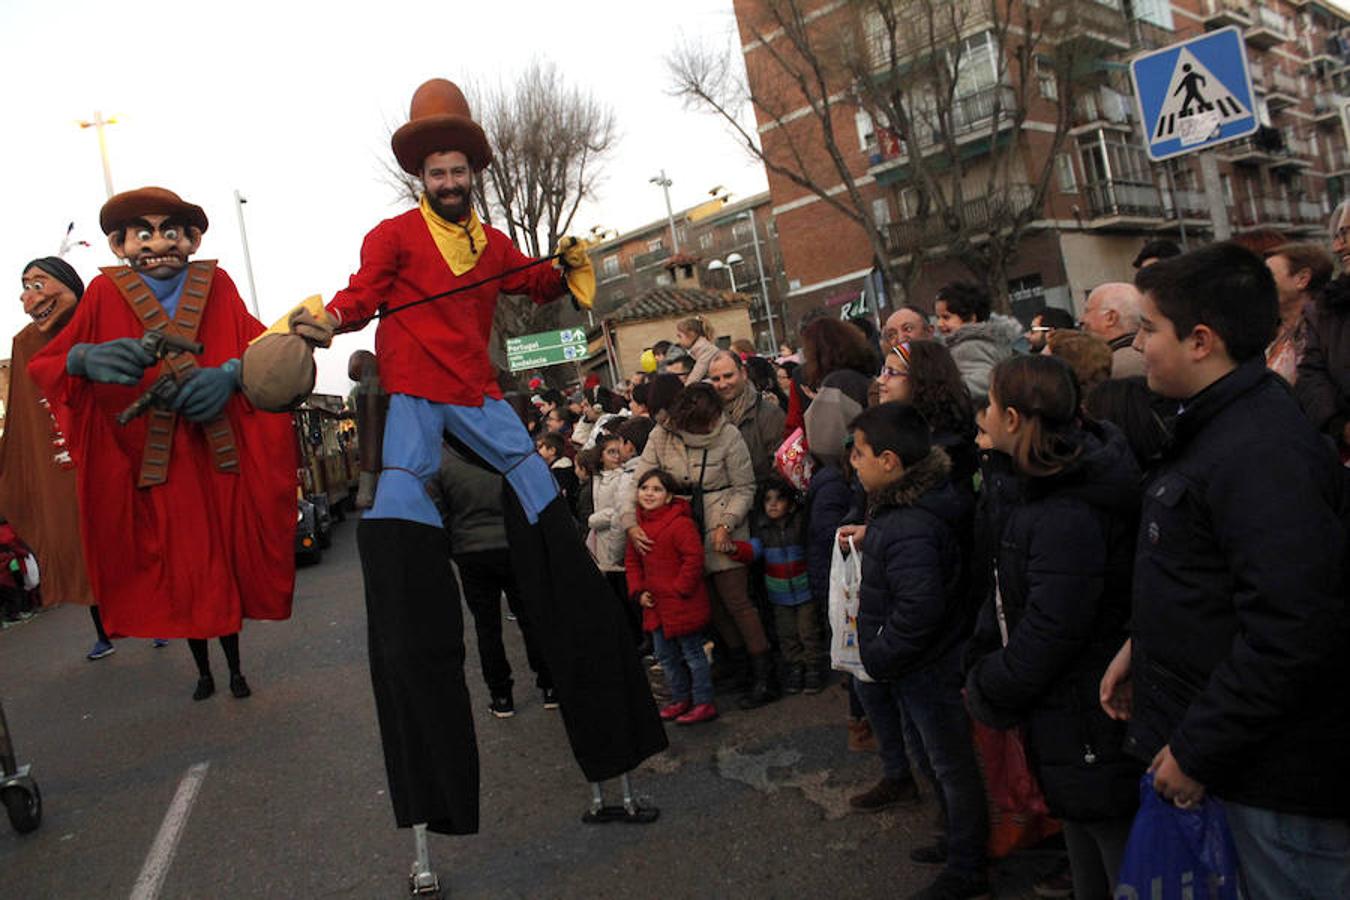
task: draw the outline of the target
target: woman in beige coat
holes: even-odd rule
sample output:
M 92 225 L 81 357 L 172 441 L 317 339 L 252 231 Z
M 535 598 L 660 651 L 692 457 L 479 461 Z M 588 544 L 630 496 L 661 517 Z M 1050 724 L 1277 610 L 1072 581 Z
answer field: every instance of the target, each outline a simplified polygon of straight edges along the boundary
M 689 385 L 699 383 L 706 378 L 711 361 L 718 349 L 712 341 L 715 333 L 702 317 L 694 317 L 679 321 L 676 326 L 676 336 L 678 344 L 688 352 L 693 359 L 693 366 L 689 373 L 684 376 L 684 384 Z
M 770 651 L 761 620 L 749 596 L 747 569 L 727 556 L 737 540 L 749 541 L 748 516 L 753 504 L 756 488 L 748 449 L 738 429 L 725 419 L 717 393 L 710 385 L 695 384 L 687 386 L 670 406 L 667 422 L 652 431 L 637 467 L 639 475 L 658 467 L 674 477 L 683 496 L 693 497 L 697 490 L 702 492 L 701 522 L 705 538 L 705 570 L 712 599 L 714 623 L 722 640 L 733 656 L 748 650 L 753 668 L 753 685 L 741 702 L 742 708 L 754 708 L 775 699 Z M 640 553 L 649 548 L 651 543 L 636 521 L 635 480 L 628 482 L 619 502 L 629 540 Z

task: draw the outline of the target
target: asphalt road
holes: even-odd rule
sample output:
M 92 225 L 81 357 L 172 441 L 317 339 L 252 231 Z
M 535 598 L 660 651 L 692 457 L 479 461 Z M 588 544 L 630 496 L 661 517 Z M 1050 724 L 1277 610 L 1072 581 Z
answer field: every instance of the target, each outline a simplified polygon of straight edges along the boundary
M 219 692 L 204 703 L 189 699 L 197 677 L 184 641 L 155 650 L 148 641 L 120 641 L 116 655 L 91 664 L 83 657 L 94 635 L 84 608 L 57 608 L 0 635 L 0 690 L 21 761 L 31 762 L 44 796 L 44 823 L 33 835 L 17 836 L 0 818 L 0 898 L 129 898 L 180 786 L 192 766 L 207 766 L 157 896 L 168 898 L 404 898 L 413 845 L 411 833 L 393 827 L 366 663 L 363 602 L 353 520 L 346 521 L 321 564 L 300 569 L 293 618 L 285 623 L 248 623 L 241 637 L 243 667 L 255 694 L 242 702 L 229 696 L 220 646 L 211 645 Z M 876 756 L 846 751 L 846 697 L 834 684 L 821 695 L 793 697 L 746 714 L 726 703 L 721 721 L 688 729 L 671 726 L 671 749 L 643 766 L 634 784 L 663 810 L 656 825 L 585 827 L 579 820 L 589 796 L 556 714 L 545 710 L 531 685 L 518 632 L 508 623 L 508 651 L 517 670 L 516 717 L 492 719 L 471 645 L 471 682 L 482 764 L 482 833 L 466 838 L 431 836 L 432 861 L 451 897 L 903 897 L 923 886 L 936 872 L 908 862 L 908 849 L 929 839 L 933 807 L 850 816 L 846 798 L 881 774 Z M 994 873 L 999 897 L 1031 896 L 1028 886 L 1046 858 L 1035 854 L 999 864 Z

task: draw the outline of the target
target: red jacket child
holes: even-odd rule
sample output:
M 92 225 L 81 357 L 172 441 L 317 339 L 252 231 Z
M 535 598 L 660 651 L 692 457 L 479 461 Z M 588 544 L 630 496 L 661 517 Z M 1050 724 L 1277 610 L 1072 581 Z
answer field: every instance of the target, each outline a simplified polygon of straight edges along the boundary
M 704 546 L 687 500 L 678 497 L 652 511 L 638 508 L 637 522 L 654 543 L 646 555 L 638 553 L 630 541 L 625 557 L 629 597 L 635 602 L 643 591 L 650 592 L 656 604 L 643 610 L 643 629 L 650 632 L 660 628 L 667 639 L 699 632 L 710 623 L 711 608 L 704 581 Z

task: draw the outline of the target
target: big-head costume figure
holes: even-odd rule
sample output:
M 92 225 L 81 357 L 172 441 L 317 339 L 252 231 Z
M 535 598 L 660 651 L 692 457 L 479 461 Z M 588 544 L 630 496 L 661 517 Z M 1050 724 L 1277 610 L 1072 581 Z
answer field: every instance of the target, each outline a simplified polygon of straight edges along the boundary
M 493 158 L 487 141 L 457 86 L 439 78 L 422 85 L 413 96 L 410 121 L 393 134 L 393 151 L 403 170 L 421 179 L 425 189 L 419 207 L 380 223 L 364 239 L 359 270 L 325 308 L 341 332 L 359 329 L 380 316 L 375 342 L 380 381 L 390 397 L 376 498 L 357 529 L 367 599 L 371 671 L 395 816 L 400 827 L 426 823 L 432 831 L 465 835 L 478 829 L 478 758 L 465 675 L 462 614 L 445 531 L 426 486 L 439 470 L 443 438 L 504 475 L 508 535 L 529 617 L 543 639 L 572 750 L 588 780 L 595 783 L 621 776 L 667 744 L 620 605 L 580 542 L 573 521 L 550 473 L 512 407 L 503 400 L 487 350 L 498 293 L 528 294 L 537 304 L 559 299 L 581 284 L 591 274 L 584 244 L 565 239 L 561 268 L 525 257 L 504 234 L 481 221 L 471 205 L 473 179 Z M 300 312 L 293 321 L 297 334 L 308 328 L 311 316 Z M 255 364 L 245 356 L 245 383 L 249 391 Z M 436 302 L 413 303 L 452 291 Z
M 163 188 L 148 187 L 113 196 L 100 211 L 100 223 L 112 249 L 127 265 L 106 268 L 93 280 L 67 326 L 33 357 L 28 370 L 52 406 L 75 464 L 85 561 L 111 635 L 190 638 L 200 675 L 194 698 L 203 699 L 215 689 L 206 664 L 206 638 L 222 637 L 236 696 L 248 696 L 248 687 L 238 669 L 237 635 L 243 619 L 288 619 L 293 588 L 296 473 L 293 454 L 277 451 L 294 446 L 289 417 L 255 410 L 239 392 L 239 355 L 263 327 L 247 312 L 231 278 L 212 261 L 189 262 L 209 224 L 203 210 Z M 117 418 L 154 385 L 163 399 L 124 425 Z M 171 344 L 201 343 L 200 354 L 165 348 L 165 336 Z

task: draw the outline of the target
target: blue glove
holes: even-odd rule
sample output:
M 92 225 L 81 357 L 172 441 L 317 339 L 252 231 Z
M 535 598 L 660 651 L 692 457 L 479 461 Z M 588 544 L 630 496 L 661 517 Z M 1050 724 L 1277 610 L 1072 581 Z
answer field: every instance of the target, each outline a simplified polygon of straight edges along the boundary
M 186 417 L 189 421 L 198 422 L 210 421 L 219 415 L 232 395 L 240 386 L 239 376 L 240 364 L 239 359 L 231 359 L 217 368 L 198 368 L 181 386 L 172 408 Z
M 121 338 L 98 344 L 76 344 L 67 354 L 66 367 L 68 373 L 96 382 L 132 386 L 141 382 L 145 369 L 157 362 L 154 356 L 141 345 L 139 340 L 131 338 Z

